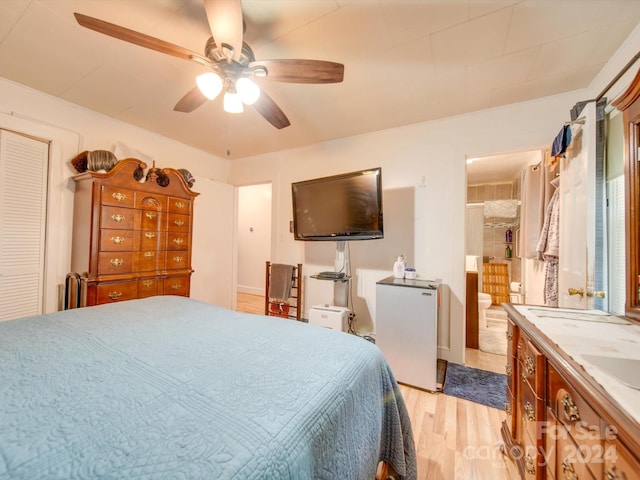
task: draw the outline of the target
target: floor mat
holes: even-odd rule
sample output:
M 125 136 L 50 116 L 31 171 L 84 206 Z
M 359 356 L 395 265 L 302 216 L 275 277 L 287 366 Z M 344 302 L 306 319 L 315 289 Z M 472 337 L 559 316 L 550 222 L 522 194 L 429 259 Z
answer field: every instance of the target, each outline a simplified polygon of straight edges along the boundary
M 452 396 L 503 410 L 506 399 L 506 375 L 464 366 L 449 362 L 448 361 L 445 374 L 443 393 Z

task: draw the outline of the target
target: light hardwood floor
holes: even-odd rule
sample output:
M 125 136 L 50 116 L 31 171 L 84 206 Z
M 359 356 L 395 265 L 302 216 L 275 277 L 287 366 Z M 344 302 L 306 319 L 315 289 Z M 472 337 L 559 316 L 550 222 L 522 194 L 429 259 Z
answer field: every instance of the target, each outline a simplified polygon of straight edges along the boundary
M 439 393 L 431 393 L 400 384 L 400 389 L 406 404 L 411 420 L 418 458 L 418 480 L 515 480 L 518 476 L 514 469 L 505 459 L 500 450 L 502 443 L 500 433 L 501 422 L 505 419 L 504 411 L 485 406 Z M 466 365 L 499 373 L 505 373 L 506 357 L 470 349 L 466 349 Z M 239 293 L 237 299 L 237 310 L 242 312 L 264 314 L 264 296 Z

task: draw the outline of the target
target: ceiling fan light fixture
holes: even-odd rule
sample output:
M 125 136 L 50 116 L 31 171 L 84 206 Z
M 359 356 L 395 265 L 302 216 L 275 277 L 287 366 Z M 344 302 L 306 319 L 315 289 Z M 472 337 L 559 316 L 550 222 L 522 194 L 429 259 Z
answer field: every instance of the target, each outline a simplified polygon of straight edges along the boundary
M 243 103 L 247 105 L 251 105 L 255 103 L 260 96 L 260 89 L 258 85 L 254 82 L 246 77 L 242 77 L 237 80 L 236 85 L 236 91 L 240 96 Z
M 219 95 L 222 90 L 223 86 L 223 82 L 220 76 L 212 72 L 207 72 L 200 75 L 196 78 L 196 82 L 198 87 L 204 96 L 211 100 L 215 99 Z
M 241 97 L 238 93 L 234 93 L 227 91 L 224 96 L 224 102 L 223 100 L 224 107 L 224 111 L 231 113 L 243 113 L 243 105 Z

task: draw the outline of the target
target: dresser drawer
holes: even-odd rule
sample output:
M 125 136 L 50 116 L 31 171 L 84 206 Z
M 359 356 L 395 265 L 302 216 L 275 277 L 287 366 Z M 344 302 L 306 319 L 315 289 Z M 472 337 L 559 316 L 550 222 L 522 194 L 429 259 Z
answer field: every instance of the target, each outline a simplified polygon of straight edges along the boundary
M 176 251 L 172 252 L 167 252 L 166 259 L 165 267 L 167 270 L 180 269 L 186 269 L 190 267 L 190 264 L 188 251 Z
M 166 230 L 164 222 L 164 215 L 161 211 L 149 210 L 139 210 L 140 218 L 140 229 L 146 231 L 161 231 Z
M 133 269 L 138 272 L 146 272 L 158 270 L 162 270 L 164 268 L 165 252 L 156 250 L 149 250 L 145 251 L 136 252 L 136 263 Z
M 614 438 L 605 442 L 605 446 L 603 454 L 604 476 L 603 478 L 607 480 L 640 480 L 640 461 L 632 456 L 631 453 L 619 442 Z M 611 436 L 616 436 L 613 432 Z
M 189 276 L 179 276 L 177 277 L 168 277 L 164 279 L 163 295 L 172 295 L 189 296 Z
M 132 252 L 100 252 L 98 256 L 98 274 L 101 275 L 122 274 L 131 273 L 134 253 Z
M 507 361 L 516 356 L 518 337 L 518 329 L 510 318 L 507 322 L 507 329 L 505 333 L 507 340 Z
M 166 234 L 165 232 L 153 231 L 138 231 L 139 240 L 138 244 L 140 250 L 144 251 L 157 250 L 164 250 Z
M 169 213 L 168 216 L 167 228 L 169 231 L 182 232 L 189 232 L 191 229 L 191 216 L 187 215 L 173 213 Z
M 130 230 L 113 230 L 103 229 L 100 233 L 100 250 L 104 252 L 131 251 L 135 250 L 134 241 L 134 231 Z
M 101 214 L 101 228 L 118 229 L 133 229 L 135 224 L 135 210 L 118 206 L 103 206 Z
M 528 385 L 523 379 L 519 387 L 522 389 L 521 402 L 522 425 L 527 434 L 534 445 L 542 443 L 543 432 L 541 428 L 544 420 L 544 401 L 536 396 Z
M 188 250 L 189 246 L 189 233 L 168 232 L 167 237 L 167 250 L 175 250 L 177 251 Z
M 101 199 L 101 203 L 104 205 L 116 205 L 122 207 L 134 207 L 135 193 L 134 191 L 114 186 L 102 186 Z
M 136 192 L 135 201 L 135 207 L 139 209 L 145 210 L 160 211 L 166 211 L 167 207 L 167 197 L 163 195 L 159 195 L 146 192 Z
M 97 287 L 97 304 L 110 303 L 126 300 L 129 300 L 137 298 L 137 282 L 132 281 L 130 282 L 101 283 Z
M 191 214 L 191 201 L 182 198 L 168 197 L 168 211 L 172 213 Z
M 532 388 L 535 394 L 540 398 L 544 398 L 545 394 L 545 376 L 546 362 L 545 358 L 527 337 L 524 333 L 520 333 L 518 343 L 518 359 L 520 362 L 520 376 L 527 381 Z
M 137 291 L 138 293 L 138 298 L 144 298 L 154 296 L 162 293 L 161 289 L 162 281 L 156 278 L 146 278 L 138 281 Z
M 565 427 L 572 440 L 587 457 L 603 451 L 605 432 L 603 428 L 604 423 L 601 419 L 585 400 L 577 393 L 573 387 L 560 376 L 553 366 L 549 365 L 548 377 L 549 387 L 549 406 L 559 423 Z M 599 479 L 602 475 L 602 462 L 596 462 L 591 464 L 593 475 Z

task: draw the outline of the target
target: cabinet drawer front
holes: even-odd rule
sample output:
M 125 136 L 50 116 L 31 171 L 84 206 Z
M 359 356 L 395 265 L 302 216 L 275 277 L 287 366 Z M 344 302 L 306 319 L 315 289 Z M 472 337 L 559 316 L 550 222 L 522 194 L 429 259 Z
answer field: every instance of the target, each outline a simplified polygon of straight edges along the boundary
M 109 206 L 102 207 L 101 220 L 101 228 L 120 229 L 133 229 L 135 222 L 135 211 L 128 208 Z
M 610 441 L 605 442 L 605 446 L 603 454 L 604 466 L 604 478 L 614 480 L 636 480 L 640 479 L 640 461 L 632 456 L 631 453 L 618 441 L 613 439 Z
M 166 270 L 177 269 L 186 269 L 190 267 L 189 255 L 188 252 L 177 251 L 175 252 L 167 252 L 166 261 Z
M 191 214 L 191 201 L 186 199 L 173 197 L 169 197 L 168 202 L 168 211 L 172 213 Z
M 554 433 L 557 438 L 555 446 L 555 457 L 553 461 L 555 468 L 555 479 L 593 480 L 594 478 L 589 469 L 590 458 L 583 456 L 583 452 L 587 453 L 587 451 L 577 446 L 564 426 L 558 421 L 559 426 Z
M 189 276 L 180 276 L 178 277 L 169 277 L 164 280 L 164 289 L 163 291 L 164 295 L 175 295 L 188 296 L 189 292 Z
M 146 278 L 138 281 L 137 292 L 138 290 L 138 298 L 144 298 L 153 296 L 157 295 L 162 292 L 160 290 L 161 281 L 156 278 Z
M 139 231 L 139 249 L 144 251 L 155 250 L 163 250 L 165 243 L 166 233 L 162 232 L 154 231 Z
M 178 214 L 174 213 L 169 213 L 168 218 L 167 228 L 169 231 L 184 232 L 189 232 L 191 228 L 190 217 L 189 215 Z
M 604 437 L 606 433 L 604 423 L 590 406 L 575 390 L 553 367 L 549 364 L 549 406 L 558 420 L 558 423 L 564 425 L 575 443 L 586 452 L 591 453 L 601 451 L 604 447 Z M 594 475 L 599 479 L 602 474 L 602 463 L 596 463 L 592 465 Z
M 189 246 L 189 237 L 187 233 L 168 232 L 167 239 L 167 250 L 174 250 L 179 251 L 188 250 Z
M 545 358 L 527 337 L 521 333 L 518 342 L 518 358 L 520 362 L 520 376 L 528 382 L 537 396 L 543 398 L 545 394 L 545 372 L 546 362 Z
M 522 424 L 533 444 L 542 443 L 543 431 L 542 427 L 544 418 L 544 401 L 536 397 L 527 383 L 523 381 L 520 386 L 522 389 L 522 402 L 521 406 Z
M 149 193 L 143 192 L 136 192 L 135 201 L 135 207 L 141 209 L 161 212 L 162 211 L 166 211 L 167 207 L 167 197 L 162 195 L 157 195 Z
M 507 361 L 511 361 L 509 360 L 516 355 L 517 346 L 518 338 L 518 329 L 512 321 L 508 318 L 506 334 L 507 340 Z
M 98 258 L 98 274 L 100 275 L 132 273 L 132 268 L 133 252 L 100 252 Z
M 97 303 L 100 304 L 117 302 L 118 301 L 129 300 L 137 298 L 137 282 L 121 282 L 117 283 L 102 283 L 97 286 Z
M 142 272 L 146 272 L 160 270 L 164 269 L 164 263 L 165 255 L 164 251 L 150 250 L 145 251 L 141 251 L 136 253 L 137 260 L 135 268 L 135 271 Z
M 135 193 L 134 191 L 117 187 L 106 186 L 102 186 L 101 199 L 101 203 L 104 205 L 115 205 L 123 207 L 134 207 Z
M 100 234 L 100 251 L 104 252 L 127 251 L 135 250 L 134 241 L 134 232 L 131 230 L 111 230 L 103 229 Z
M 166 230 L 164 222 L 165 218 L 164 216 L 165 214 L 159 211 L 151 210 L 139 210 L 140 218 L 140 229 L 147 231 L 161 231 Z

